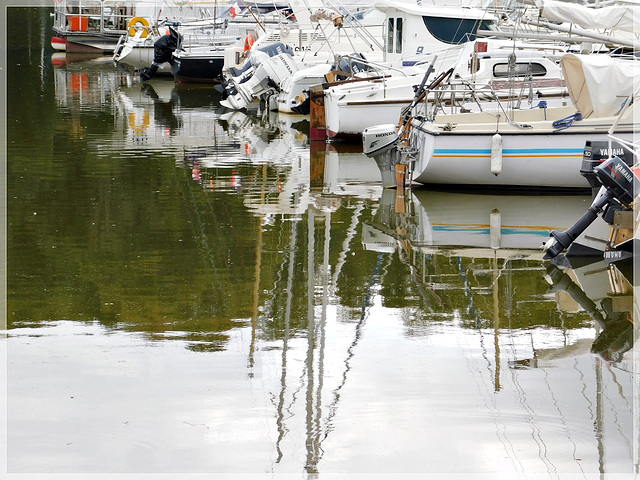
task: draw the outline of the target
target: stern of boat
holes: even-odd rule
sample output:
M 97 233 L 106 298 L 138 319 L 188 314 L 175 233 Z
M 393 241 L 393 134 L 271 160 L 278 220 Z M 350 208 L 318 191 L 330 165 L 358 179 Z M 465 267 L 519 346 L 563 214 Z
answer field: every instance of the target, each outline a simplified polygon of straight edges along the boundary
M 394 124 L 383 124 L 366 128 L 362 133 L 363 153 L 367 156 L 374 159 L 380 171 L 383 188 L 394 188 L 397 186 L 396 175 L 396 165 L 400 164 L 401 154 L 398 148 L 400 138 L 398 134 L 398 127 Z

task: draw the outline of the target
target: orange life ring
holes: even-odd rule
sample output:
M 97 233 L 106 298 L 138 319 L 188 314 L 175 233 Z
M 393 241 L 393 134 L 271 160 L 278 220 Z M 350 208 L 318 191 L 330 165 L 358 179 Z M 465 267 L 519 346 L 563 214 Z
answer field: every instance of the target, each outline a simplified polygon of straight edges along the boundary
M 141 17 L 134 17 L 129 20 L 127 29 L 128 29 L 129 36 L 134 36 L 138 33 L 137 24 L 141 24 L 143 30 L 141 36 L 142 38 L 146 38 L 149 34 L 149 22 L 145 18 Z
M 250 50 L 253 45 L 254 44 L 256 39 L 254 35 L 250 33 L 245 37 L 244 50 L 245 53 Z

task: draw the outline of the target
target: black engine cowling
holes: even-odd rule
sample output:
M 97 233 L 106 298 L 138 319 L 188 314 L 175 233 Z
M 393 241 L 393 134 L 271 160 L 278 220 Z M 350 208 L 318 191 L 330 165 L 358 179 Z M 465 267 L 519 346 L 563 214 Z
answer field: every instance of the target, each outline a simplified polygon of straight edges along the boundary
M 587 212 L 570 228 L 564 231 L 554 231 L 550 232 L 551 239 L 545 244 L 546 258 L 554 258 L 571 245 L 579 235 L 587 229 L 601 213 L 605 221 L 613 215 L 607 215 L 607 211 L 612 211 L 616 209 L 630 210 L 636 194 L 640 192 L 640 180 L 626 162 L 617 156 L 603 162 L 593 169 L 594 179 L 600 184 L 600 188 Z
M 594 169 L 608 159 L 614 156 L 616 156 L 623 160 L 629 166 L 633 165 L 634 160 L 632 153 L 622 147 L 619 143 L 614 141 L 610 142 L 606 141 L 586 141 L 582 163 L 580 171 L 581 175 L 585 177 L 591 186 L 597 191 L 601 185 L 595 175 Z

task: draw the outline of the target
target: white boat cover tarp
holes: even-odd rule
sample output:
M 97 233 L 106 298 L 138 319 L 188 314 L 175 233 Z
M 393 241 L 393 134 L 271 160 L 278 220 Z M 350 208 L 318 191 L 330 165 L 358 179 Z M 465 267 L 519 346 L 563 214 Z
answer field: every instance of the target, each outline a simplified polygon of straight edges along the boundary
M 632 32 L 640 31 L 640 5 L 615 5 L 596 8 L 592 8 L 581 5 L 559 1 L 545 0 L 542 5 L 542 9 L 541 16 L 547 20 L 573 23 L 588 29 L 613 29 L 628 32 Z
M 405 1 L 391 0 L 375 0 L 374 4 L 374 8 L 384 12 L 390 9 L 395 9 L 406 13 L 410 15 L 420 16 L 428 16 L 461 19 L 496 20 L 495 14 L 489 13 L 488 9 L 474 7 L 475 2 L 467 2 L 464 7 L 460 4 L 463 2 L 456 1 L 451 3 L 438 1 L 434 4 L 426 3 L 418 3 Z
M 566 54 L 560 61 L 564 74 L 567 87 L 572 100 L 584 118 L 591 116 L 601 117 L 614 115 L 619 111 L 627 98 L 632 95 L 636 84 L 635 78 L 640 78 L 640 62 L 616 59 L 603 55 L 594 54 L 584 55 Z

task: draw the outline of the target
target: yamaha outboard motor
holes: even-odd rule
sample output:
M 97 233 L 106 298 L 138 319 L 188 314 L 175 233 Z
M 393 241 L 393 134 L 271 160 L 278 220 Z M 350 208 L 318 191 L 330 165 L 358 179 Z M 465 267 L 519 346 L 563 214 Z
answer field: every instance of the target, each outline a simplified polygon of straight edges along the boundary
M 168 27 L 169 33 L 159 38 L 154 44 L 154 59 L 151 66 L 148 68 L 142 68 L 140 76 L 142 80 L 148 80 L 153 77 L 162 63 L 168 63 L 173 64 L 173 52 L 178 48 L 182 40 L 182 36 L 170 26 Z
M 609 158 L 616 156 L 624 161 L 627 165 L 632 166 L 634 161 L 633 154 L 629 151 L 621 146 L 618 142 L 605 140 L 603 141 L 586 141 L 580 173 L 586 178 L 590 185 L 594 190 L 594 196 L 602 185 L 597 179 L 594 169 Z
M 593 170 L 596 178 L 602 186 L 595 197 L 592 204 L 584 215 L 571 227 L 564 231 L 554 231 L 550 232 L 551 239 L 546 242 L 544 249 L 546 253 L 545 258 L 554 258 L 571 245 L 576 238 L 593 223 L 601 213 L 606 220 L 608 218 L 607 211 L 611 209 L 618 209 L 631 210 L 635 192 L 640 192 L 640 181 L 627 163 L 618 157 L 614 157 L 597 166 Z

